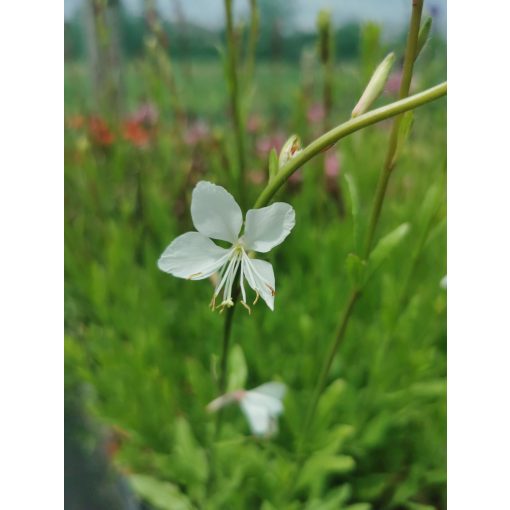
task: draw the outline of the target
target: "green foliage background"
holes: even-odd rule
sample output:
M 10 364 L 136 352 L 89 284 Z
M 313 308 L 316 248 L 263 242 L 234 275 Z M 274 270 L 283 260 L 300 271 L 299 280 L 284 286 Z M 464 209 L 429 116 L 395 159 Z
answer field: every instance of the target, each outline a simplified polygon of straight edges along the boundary
M 310 433 L 305 441 L 306 461 L 298 478 L 296 451 L 305 414 L 322 362 L 350 288 L 346 259 L 355 250 L 349 193 L 344 174 L 349 174 L 360 196 L 360 233 L 364 233 L 389 134 L 388 123 L 374 126 L 345 139 L 333 149 L 341 159 L 339 182 L 348 208 L 344 219 L 325 187 L 322 156 L 305 165 L 300 190 L 287 186 L 276 199 L 291 203 L 296 211 L 297 225 L 287 240 L 266 257 L 275 267 L 277 294 L 274 313 L 259 302 L 250 317 L 242 308 L 235 312 L 232 341 L 237 358 L 230 363 L 230 375 L 250 388 L 271 380 L 281 380 L 289 387 L 278 436 L 270 441 L 252 438 L 238 407 L 226 409 L 220 441 L 211 449 L 214 421 L 204 406 L 217 395 L 217 372 L 224 317 L 207 308 L 213 290 L 208 281 L 190 282 L 159 272 L 155 263 L 172 238 L 193 228 L 189 213 L 190 194 L 195 182 L 203 177 L 236 192 L 232 132 L 227 110 L 227 92 L 220 59 L 173 62 L 179 100 L 189 118 L 206 120 L 213 135 L 192 146 L 185 144 L 159 71 L 143 54 L 125 65 L 126 108 L 132 111 L 142 98 L 152 100 L 161 112 L 157 137 L 148 149 L 135 148 L 123 139 L 112 121 L 117 140 L 108 149 L 85 143 L 86 132 L 65 129 L 65 304 L 66 410 L 81 409 L 78 421 L 91 420 L 103 431 L 120 427 L 123 436 L 113 461 L 145 503 L 159 509 L 337 509 L 360 510 L 445 508 L 446 296 L 439 283 L 446 272 L 445 133 L 445 104 L 443 100 L 415 111 L 413 130 L 390 183 L 378 238 L 406 222 L 410 225 L 409 233 L 372 278 L 356 308 Z M 299 133 L 306 144 L 322 131 L 307 120 L 306 109 L 321 96 L 321 75 L 317 62 L 314 74 L 303 77 L 299 65 L 280 61 L 258 64 L 253 86 L 244 83 L 246 111 L 263 119 L 258 133 L 247 135 L 249 171 L 267 172 L 267 159 L 256 152 L 256 140 L 272 133 Z M 347 119 L 364 86 L 364 68 L 381 59 L 388 48 L 361 43 L 362 53 L 356 61 L 335 64 L 333 125 Z M 85 64 L 76 61 L 65 68 L 66 115 L 93 112 Z M 420 90 L 445 78 L 443 43 L 434 39 L 418 61 L 414 89 Z M 100 439 L 78 434 L 86 456 L 92 455 Z M 264 184 L 249 183 L 249 203 L 253 203 Z M 313 97 L 303 95 L 303 79 L 313 81 Z M 72 418 L 67 420 L 68 435 L 75 429 Z

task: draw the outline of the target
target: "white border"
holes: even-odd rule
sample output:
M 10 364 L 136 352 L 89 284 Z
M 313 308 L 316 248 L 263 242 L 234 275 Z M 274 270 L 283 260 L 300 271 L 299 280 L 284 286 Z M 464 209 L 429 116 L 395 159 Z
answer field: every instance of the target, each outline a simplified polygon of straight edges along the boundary
M 509 396 L 510 300 L 508 294 L 510 279 L 509 209 L 510 199 L 510 137 L 508 120 L 510 116 L 510 76 L 508 66 L 509 31 L 508 27 L 509 5 L 503 2 L 467 2 L 456 0 L 448 2 L 448 72 L 449 84 L 448 107 L 448 333 L 449 340 L 448 359 L 448 502 L 450 510 L 507 508 L 510 498 L 508 494 L 510 443 Z
M 0 400 L 1 404 L 0 437 L 0 464 L 2 468 L 1 508 L 63 508 L 63 235 L 63 96 L 63 4 L 59 2 L 19 2 L 2 3 L 2 29 L 0 33 L 0 59 L 2 67 L 0 94 L 2 101 L 0 124 L 1 165 L 0 202 Z

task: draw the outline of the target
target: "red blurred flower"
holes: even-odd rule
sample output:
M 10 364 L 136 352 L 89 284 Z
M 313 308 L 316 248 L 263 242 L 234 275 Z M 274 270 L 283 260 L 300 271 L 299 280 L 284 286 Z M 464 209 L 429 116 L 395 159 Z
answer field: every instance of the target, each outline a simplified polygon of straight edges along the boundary
M 97 116 L 93 116 L 88 119 L 88 129 L 90 138 L 93 143 L 104 147 L 109 146 L 113 143 L 115 138 L 113 134 L 104 120 Z
M 140 121 L 129 119 L 124 121 L 122 127 L 122 132 L 124 139 L 128 141 L 138 148 L 145 148 L 150 144 L 151 134 Z

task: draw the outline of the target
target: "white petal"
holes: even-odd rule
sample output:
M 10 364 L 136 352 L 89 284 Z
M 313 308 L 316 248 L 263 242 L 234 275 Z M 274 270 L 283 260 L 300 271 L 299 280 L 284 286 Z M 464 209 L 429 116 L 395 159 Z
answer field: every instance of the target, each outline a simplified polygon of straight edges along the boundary
M 278 400 L 282 400 L 286 392 L 286 388 L 285 384 L 278 382 L 268 382 L 250 390 L 251 392 L 255 392 L 270 396 Z
M 248 394 L 240 401 L 240 406 L 248 421 L 253 434 L 261 436 L 265 436 L 270 435 L 274 428 L 272 425 L 273 420 L 267 408 L 257 402 L 256 399 L 252 399 Z
M 207 237 L 197 232 L 188 232 L 176 238 L 165 250 L 158 261 L 158 267 L 163 271 L 171 274 L 177 277 L 195 280 L 207 278 L 215 272 L 226 263 L 232 251 L 219 247 Z
M 265 408 L 271 416 L 275 417 L 279 415 L 283 412 L 283 405 L 281 399 L 277 398 L 273 396 L 262 393 L 255 390 L 251 390 L 247 392 L 243 400 L 247 399 L 251 402 L 255 404 L 259 405 Z
M 268 252 L 274 247 L 283 242 L 295 225 L 295 211 L 288 203 L 279 202 L 263 208 L 249 210 L 246 216 L 245 232 L 243 238 L 247 249 L 251 249 L 258 252 Z
M 257 292 L 264 300 L 270 309 L 274 310 L 275 281 L 274 272 L 271 264 L 265 261 L 255 259 L 251 259 L 245 254 L 243 255 L 244 269 L 243 267 L 244 274 L 251 288 Z
M 224 188 L 205 181 L 200 181 L 195 187 L 192 194 L 191 213 L 194 226 L 199 232 L 208 237 L 226 241 L 233 243 L 237 240 L 242 224 L 242 213 L 240 208 L 231 194 L 227 192 Z

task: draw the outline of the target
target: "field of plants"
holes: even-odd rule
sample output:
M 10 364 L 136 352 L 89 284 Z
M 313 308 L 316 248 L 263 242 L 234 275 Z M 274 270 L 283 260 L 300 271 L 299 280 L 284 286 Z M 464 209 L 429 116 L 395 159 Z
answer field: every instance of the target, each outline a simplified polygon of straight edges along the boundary
M 98 104 L 92 100 L 90 69 L 82 60 L 65 64 L 65 251 L 66 503 L 69 509 L 112 509 L 423 510 L 446 509 L 446 99 L 419 99 L 412 108 L 402 98 L 433 89 L 446 79 L 445 42 L 425 32 L 426 17 L 412 11 L 408 35 L 383 43 L 384 27 L 362 27 L 359 58 L 344 61 L 332 55 L 330 21 L 324 12 L 318 21 L 317 38 L 297 62 L 254 58 L 248 25 L 246 44 L 236 43 L 236 25 L 230 27 L 215 59 L 172 59 L 154 27 L 144 56 L 123 62 L 122 110 L 116 110 L 108 90 Z M 252 275 L 249 262 L 206 275 L 201 268 L 185 277 L 175 278 L 174 253 L 166 266 L 159 258 L 176 237 L 198 229 L 197 208 L 206 209 L 202 224 L 213 223 L 219 212 L 210 195 L 200 198 L 198 190 L 207 188 L 232 195 L 244 213 L 282 201 L 292 207 L 296 220 L 269 250 L 256 250 L 255 258 L 272 264 L 276 281 Z M 364 113 L 348 121 L 376 66 L 392 51 L 396 55 L 391 70 Z M 215 310 L 210 309 L 211 296 L 224 275 L 234 304 L 219 290 Z M 192 267 L 207 255 L 185 242 L 182 249 Z M 367 122 L 335 137 L 319 138 L 345 122 Z M 211 235 L 220 248 L 229 248 L 224 237 Z M 386 115 L 384 106 L 393 104 L 405 105 Z M 221 186 L 225 191 L 198 184 L 201 180 Z M 239 291 L 244 267 L 246 297 Z M 383 111 L 375 121 L 371 111 Z

